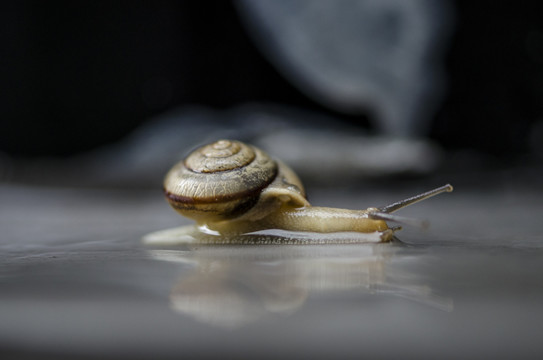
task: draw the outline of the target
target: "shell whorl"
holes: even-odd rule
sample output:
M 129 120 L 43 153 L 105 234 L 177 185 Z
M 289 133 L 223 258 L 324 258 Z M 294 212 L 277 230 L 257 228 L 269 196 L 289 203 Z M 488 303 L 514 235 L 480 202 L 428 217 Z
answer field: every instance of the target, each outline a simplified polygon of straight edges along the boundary
M 185 166 L 194 172 L 201 173 L 211 173 L 234 170 L 249 165 L 256 157 L 255 151 L 249 146 L 238 141 L 222 140 L 203 146 L 190 154 L 185 160 Z
M 164 183 L 165 193 L 168 201 L 173 208 L 184 215 L 195 219 L 212 217 L 217 220 L 235 217 L 251 208 L 257 201 L 262 190 L 274 180 L 278 172 L 277 165 L 266 153 L 259 149 L 234 140 L 220 140 L 201 147 L 192 152 L 185 160 L 178 163 L 167 174 Z

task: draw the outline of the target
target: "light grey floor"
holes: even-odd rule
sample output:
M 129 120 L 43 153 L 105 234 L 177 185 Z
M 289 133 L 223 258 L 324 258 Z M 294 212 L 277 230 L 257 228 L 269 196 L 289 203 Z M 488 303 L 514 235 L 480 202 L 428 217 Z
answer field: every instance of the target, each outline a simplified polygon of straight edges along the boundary
M 184 356 L 189 355 L 263 357 L 310 355 L 314 357 L 361 356 L 408 358 L 458 358 L 480 356 L 508 358 L 534 358 L 543 356 L 543 237 L 540 224 L 543 212 L 543 188 L 533 176 L 526 183 L 511 170 L 500 177 L 477 174 L 460 179 L 455 191 L 401 211 L 402 215 L 429 219 L 432 225 L 428 231 L 406 228 L 397 234 L 407 244 L 292 246 L 198 246 L 152 247 L 141 244 L 141 237 L 148 232 L 190 223 L 169 210 L 159 190 L 119 190 L 45 187 L 5 184 L 0 186 L 0 350 L 8 354 L 113 356 Z M 360 189 L 309 189 L 313 204 L 353 207 L 379 206 L 428 189 L 410 179 L 401 189 L 389 184 Z

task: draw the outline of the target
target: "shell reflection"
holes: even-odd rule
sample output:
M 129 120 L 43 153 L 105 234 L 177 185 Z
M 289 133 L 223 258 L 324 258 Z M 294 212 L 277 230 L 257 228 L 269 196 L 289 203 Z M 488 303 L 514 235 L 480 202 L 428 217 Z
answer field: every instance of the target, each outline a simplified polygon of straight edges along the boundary
M 154 259 L 181 264 L 183 274 L 172 287 L 169 304 L 173 310 L 188 315 L 201 322 L 220 327 L 239 327 L 273 314 L 289 315 L 301 308 L 310 295 L 346 292 L 357 294 L 388 294 L 414 300 L 447 311 L 453 310 L 452 300 L 436 296 L 429 287 L 417 282 L 417 276 L 405 273 L 403 264 L 411 255 L 400 255 L 405 247 L 387 244 L 327 245 L 323 246 L 291 245 L 263 245 L 255 246 L 233 245 L 203 245 L 199 243 L 180 245 L 174 247 L 148 250 Z M 250 239 L 240 239 L 239 242 L 250 242 Z

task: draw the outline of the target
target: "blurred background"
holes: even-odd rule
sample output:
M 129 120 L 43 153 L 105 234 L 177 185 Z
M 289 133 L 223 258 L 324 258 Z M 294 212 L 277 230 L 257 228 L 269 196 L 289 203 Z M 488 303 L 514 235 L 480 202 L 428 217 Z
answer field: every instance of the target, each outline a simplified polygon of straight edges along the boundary
M 126 358 L 234 355 L 245 358 L 286 358 L 294 353 L 322 357 L 417 358 L 542 358 L 543 289 L 541 285 L 543 236 L 539 227 L 543 205 L 543 22 L 537 1 L 376 0 L 203 0 L 187 1 L 0 1 L 0 288 L 0 353 L 26 358 Z M 406 225 L 397 235 L 404 243 L 306 246 L 153 246 L 140 241 L 145 234 L 192 223 L 172 211 L 162 197 L 161 182 L 166 171 L 196 146 L 227 136 L 255 144 L 291 165 L 306 184 L 311 204 L 356 209 L 385 205 L 450 182 L 456 191 L 406 209 L 401 215 L 432 222 L 427 231 Z
M 405 140 L 392 154 L 413 153 L 402 161 L 410 173 L 432 172 L 446 160 L 464 167 L 491 167 L 538 162 L 543 154 L 543 27 L 536 2 L 386 1 L 355 0 L 338 3 L 291 1 L 203 1 L 109 2 L 29 1 L 1 3 L 0 27 L 0 159 L 1 179 L 9 181 L 29 181 L 28 170 L 46 161 L 48 168 L 70 173 L 76 165 L 94 163 L 86 173 L 107 172 L 106 164 L 130 164 L 134 178 L 138 171 L 166 157 L 160 171 L 192 147 L 221 135 L 253 141 L 272 152 L 296 142 L 307 147 L 308 138 L 326 149 L 345 148 L 332 156 L 342 157 L 349 147 L 341 144 L 355 144 L 353 152 L 369 152 L 374 159 L 390 152 L 391 138 Z M 393 174 L 399 163 L 385 161 L 385 165 L 368 164 L 359 173 Z M 107 183 L 127 181 L 112 173 L 114 180 L 94 179 Z M 287 161 L 295 162 L 305 154 L 300 151 Z M 272 144 L 279 138 L 288 140 L 275 148 Z M 371 143 L 376 135 L 383 142 Z M 429 165 L 417 169 L 417 162 Z

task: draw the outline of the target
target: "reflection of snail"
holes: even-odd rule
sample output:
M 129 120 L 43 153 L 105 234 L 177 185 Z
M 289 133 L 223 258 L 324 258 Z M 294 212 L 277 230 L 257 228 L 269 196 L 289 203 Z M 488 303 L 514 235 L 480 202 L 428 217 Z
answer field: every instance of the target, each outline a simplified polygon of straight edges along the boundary
M 368 304 L 362 296 L 368 294 L 391 295 L 425 304 L 432 307 L 448 311 L 453 309 L 452 300 L 434 293 L 428 284 L 421 282 L 420 274 L 412 268 L 412 262 L 403 261 L 413 255 L 409 248 L 367 243 L 365 246 L 354 245 L 326 246 L 295 246 L 291 247 L 277 246 L 263 247 L 241 246 L 189 246 L 184 249 L 149 249 L 150 256 L 157 260 L 180 264 L 181 275 L 173 285 L 170 294 L 170 306 L 175 311 L 189 316 L 201 322 L 220 327 L 237 327 L 252 323 L 263 317 L 273 314 L 284 316 L 296 312 L 305 305 L 308 299 L 315 298 L 322 294 L 341 296 L 345 294 L 356 294 L 360 305 L 360 311 L 372 311 L 364 306 Z
M 385 221 L 406 221 L 406 219 L 389 214 L 395 211 L 409 205 L 440 193 L 452 191 L 452 186 L 448 185 L 381 208 L 369 208 L 365 210 L 351 210 L 311 206 L 306 198 L 302 183 L 293 171 L 283 163 L 272 159 L 260 149 L 237 141 L 221 140 L 195 150 L 184 160 L 174 166 L 167 174 L 164 183 L 165 195 L 171 206 L 179 213 L 195 220 L 202 231 L 227 235 L 240 234 L 268 229 L 322 233 L 353 232 L 377 235 L 380 241 L 391 241 L 395 228 L 389 228 Z
M 170 296 L 170 305 L 176 312 L 187 314 L 202 322 L 222 327 L 238 327 L 255 321 L 266 314 L 289 314 L 302 307 L 306 300 L 309 292 L 301 283 L 305 277 L 305 273 L 300 273 L 299 267 L 279 258 L 275 259 L 280 265 L 252 259 L 244 249 L 237 249 L 242 256 L 236 259 L 224 254 L 224 259 L 211 259 L 206 257 L 207 250 L 213 252 L 213 249 L 207 248 L 179 254 L 181 259 L 185 256 L 195 257 L 197 261 L 197 266 L 190 274 L 180 277 L 172 288 Z M 153 253 L 154 257 L 160 259 L 160 250 Z

